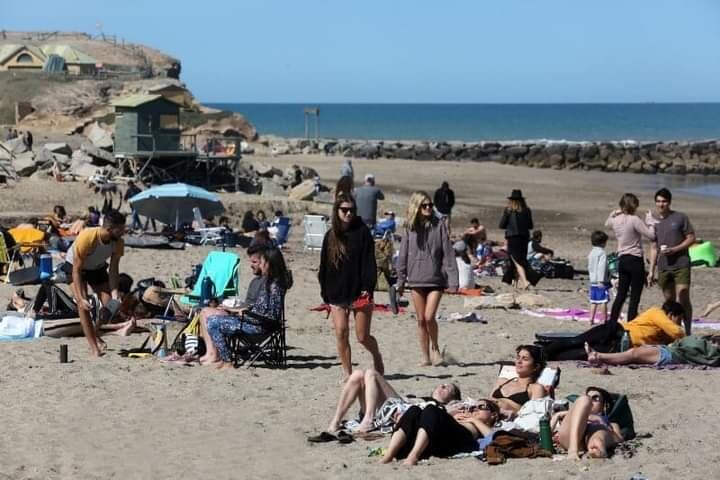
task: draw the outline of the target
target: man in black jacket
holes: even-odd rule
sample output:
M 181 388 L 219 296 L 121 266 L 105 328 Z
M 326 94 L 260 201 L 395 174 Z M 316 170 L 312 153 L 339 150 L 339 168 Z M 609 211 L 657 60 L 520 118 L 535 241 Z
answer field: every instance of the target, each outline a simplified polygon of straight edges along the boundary
M 445 220 L 449 230 L 451 221 L 451 212 L 455 202 L 455 198 L 453 190 L 449 188 L 449 185 L 447 181 L 443 181 L 440 188 L 435 191 L 433 200 L 436 212 L 440 218 Z

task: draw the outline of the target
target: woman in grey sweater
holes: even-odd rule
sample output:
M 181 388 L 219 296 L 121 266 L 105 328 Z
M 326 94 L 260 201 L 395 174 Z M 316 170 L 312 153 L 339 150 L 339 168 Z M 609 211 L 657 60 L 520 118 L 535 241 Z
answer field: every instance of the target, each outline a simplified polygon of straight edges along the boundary
M 443 364 L 443 358 L 438 345 L 438 327 L 435 317 L 444 288 L 454 293 L 458 288 L 458 271 L 446 224 L 433 216 L 433 204 L 426 192 L 414 192 L 410 198 L 407 214 L 405 231 L 402 237 L 397 267 L 398 279 L 398 292 L 401 296 L 406 286 L 410 288 L 416 313 L 418 337 L 420 344 L 423 366 Z

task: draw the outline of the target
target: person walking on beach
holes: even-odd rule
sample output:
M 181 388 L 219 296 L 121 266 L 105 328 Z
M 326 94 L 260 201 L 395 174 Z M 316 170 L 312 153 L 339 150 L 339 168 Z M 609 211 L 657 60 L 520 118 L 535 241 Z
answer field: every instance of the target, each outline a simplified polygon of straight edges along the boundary
M 375 178 L 373 174 L 366 174 L 364 180 L 364 185 L 354 190 L 358 210 L 357 214 L 361 217 L 363 221 L 371 231 L 374 229 L 377 219 L 377 212 L 378 200 L 384 200 L 384 194 L 379 188 L 375 186 Z
M 438 219 L 433 213 L 433 203 L 425 192 L 418 191 L 411 195 L 407 212 L 405 231 L 402 237 L 397 266 L 398 279 L 397 292 L 402 295 L 406 287 L 410 287 L 417 320 L 417 331 L 422 357 L 421 366 L 438 365 L 443 364 L 443 356 L 440 350 L 438 340 L 438 325 L 435 317 L 444 289 L 454 292 L 458 290 L 459 279 L 456 261 L 446 224 Z
M 101 303 L 105 305 L 112 299 L 119 300 L 119 262 L 124 253 L 124 243 L 122 237 L 125 232 L 126 215 L 114 210 L 105 214 L 102 227 L 86 228 L 80 233 L 67 253 L 64 271 L 72 275 L 72 292 L 78 307 L 78 311 L 84 335 L 88 342 L 91 356 L 101 356 L 105 349 L 105 344 L 99 337 L 99 325 L 93 325 L 90 315 L 91 306 L 88 300 L 88 285 L 100 298 Z M 109 266 L 105 261 L 110 260 Z
M 141 189 L 130 179 L 127 183 L 127 188 L 125 193 L 122 199 L 129 204 L 129 200 L 137 194 L 141 193 Z M 142 230 L 142 225 L 139 215 L 134 207 L 131 207 L 131 228 L 134 230 Z
M 499 228 L 504 229 L 509 259 L 508 267 L 501 281 L 507 284 L 515 283 L 518 288 L 525 289 L 530 285 L 536 286 L 541 276 L 531 268 L 527 261 L 527 253 L 530 236 L 530 231 L 534 228 L 531 209 L 529 209 L 520 189 L 516 189 L 512 191 L 500 222 Z
M 657 282 L 662 290 L 666 300 L 673 300 L 681 304 L 684 308 L 684 328 L 687 335 L 691 335 L 692 308 L 690 297 L 691 268 L 688 248 L 696 242 L 694 229 L 687 215 L 671 209 L 672 195 L 668 189 L 662 188 L 655 193 L 655 200 L 656 210 L 655 214 L 648 212 L 646 219 L 647 225 L 654 225 L 656 237 L 655 242 L 651 245 L 650 258 L 650 271 L 647 278 L 648 285 L 653 285 L 656 268 L 658 272 Z
M 341 193 L 335 200 L 332 213 L 331 228 L 325 235 L 321 250 L 321 258 L 318 276 L 323 301 L 330 306 L 330 312 L 336 337 L 337 347 L 344 375 L 343 382 L 352 374 L 351 350 L 349 340 L 349 321 L 350 313 L 354 313 L 356 339 L 366 348 L 373 358 L 374 369 L 380 373 L 384 373 L 384 366 L 376 338 L 370 334 L 373 304 L 372 300 L 377 278 L 374 243 L 368 228 L 356 214 L 357 209 L 354 199 L 348 194 Z
M 435 191 L 433 199 L 435 205 L 435 209 L 440 218 L 446 221 L 449 231 L 451 228 L 451 213 L 455 203 L 455 196 L 454 191 L 450 189 L 448 181 L 443 181 L 440 188 Z
M 340 176 L 342 177 L 346 177 L 344 176 L 350 177 L 351 181 L 354 182 L 354 170 L 350 159 L 346 159 L 340 168 Z
M 627 315 L 627 320 L 631 321 L 637 316 L 641 296 L 646 279 L 642 242 L 643 236 L 650 240 L 655 240 L 655 232 L 653 228 L 649 228 L 636 214 L 639 203 L 638 197 L 631 193 L 626 193 L 620 198 L 619 208 L 611 212 L 604 225 L 612 229 L 617 240 L 618 268 L 619 280 L 616 297 L 612 306 L 610 318 L 610 322 L 617 322 L 619 318 L 624 303 L 630 293 Z

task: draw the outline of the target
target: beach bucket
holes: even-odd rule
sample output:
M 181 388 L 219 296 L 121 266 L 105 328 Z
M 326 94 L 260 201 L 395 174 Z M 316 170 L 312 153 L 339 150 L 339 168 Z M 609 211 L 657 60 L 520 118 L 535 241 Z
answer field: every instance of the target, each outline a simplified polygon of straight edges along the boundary
M 46 280 L 52 277 L 53 271 L 52 256 L 49 254 L 41 254 L 39 260 L 39 264 L 40 280 Z

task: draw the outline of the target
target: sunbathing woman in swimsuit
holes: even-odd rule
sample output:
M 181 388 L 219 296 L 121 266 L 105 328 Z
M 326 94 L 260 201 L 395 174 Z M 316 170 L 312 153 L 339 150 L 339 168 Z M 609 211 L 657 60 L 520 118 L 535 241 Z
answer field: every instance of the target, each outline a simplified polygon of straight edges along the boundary
M 499 377 L 490 396 L 496 401 L 501 410 L 511 416 L 518 412 L 524 403 L 531 399 L 541 398 L 547 396 L 544 387 L 536 382 L 546 364 L 542 357 L 542 352 L 540 348 L 532 345 L 521 345 L 516 348 L 515 367 L 518 377 L 508 380 Z
M 558 442 L 562 447 L 566 449 L 570 458 L 579 459 L 582 449 L 586 449 L 588 456 L 594 458 L 607 458 L 607 451 L 624 440 L 618 424 L 610 421 L 607 416 L 611 398 L 608 392 L 598 387 L 588 387 L 585 394 L 577 399 L 568 411 L 558 412 L 553 415 L 551 422 L 551 428 L 555 428 L 558 421 L 562 420 L 557 436 Z
M 490 434 L 499 417 L 499 410 L 496 403 L 488 399 L 482 399 L 466 408 L 450 414 L 445 408 L 430 404 L 421 410 L 418 406 L 411 406 L 399 420 L 386 452 L 380 463 L 390 463 L 394 459 L 405 459 L 404 465 L 416 465 L 419 460 L 432 456 L 447 457 L 460 453 L 478 450 L 478 439 Z

